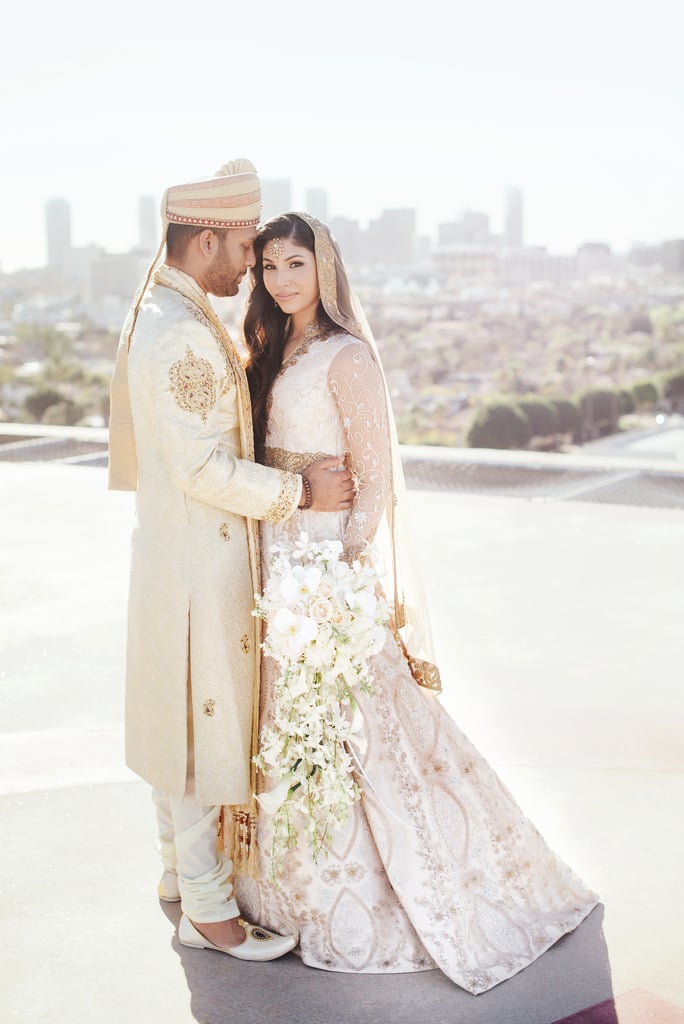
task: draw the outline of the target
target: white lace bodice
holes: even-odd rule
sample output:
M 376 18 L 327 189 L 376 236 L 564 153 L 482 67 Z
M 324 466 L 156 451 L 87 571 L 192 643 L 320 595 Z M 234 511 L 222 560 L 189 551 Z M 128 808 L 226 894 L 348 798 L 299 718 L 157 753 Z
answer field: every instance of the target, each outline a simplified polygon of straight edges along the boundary
M 391 459 L 388 414 L 383 380 L 370 348 L 363 342 L 348 334 L 340 333 L 324 339 L 316 340 L 297 350 L 286 360 L 274 383 L 271 394 L 266 443 L 268 447 L 295 453 L 312 453 L 345 456 L 357 482 L 357 494 L 351 514 L 344 521 L 342 538 L 346 552 L 353 557 L 361 551 L 366 541 L 373 539 L 391 492 Z

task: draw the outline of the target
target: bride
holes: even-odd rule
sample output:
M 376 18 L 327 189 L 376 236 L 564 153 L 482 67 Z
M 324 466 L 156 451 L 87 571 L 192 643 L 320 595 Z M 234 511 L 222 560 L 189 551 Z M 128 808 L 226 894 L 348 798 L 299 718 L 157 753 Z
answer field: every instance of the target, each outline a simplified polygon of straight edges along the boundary
M 353 805 L 347 825 L 330 840 L 328 853 L 314 860 L 302 826 L 296 845 L 286 854 L 280 878 L 274 883 L 269 856 L 272 839 L 271 818 L 261 809 L 257 820 L 261 879 L 237 878 L 236 895 L 246 915 L 279 933 L 291 925 L 300 932 L 300 956 L 308 966 L 348 972 L 404 972 L 438 968 L 470 993 L 482 993 L 525 967 L 584 919 L 598 899 L 550 849 L 491 768 L 443 709 L 435 694 L 441 690 L 419 578 L 405 524 L 406 498 L 397 442 L 378 352 L 347 278 L 338 249 L 326 226 L 307 214 L 290 213 L 271 220 L 260 229 L 255 246 L 254 284 L 245 319 L 257 457 L 272 466 L 299 472 L 324 455 L 344 456 L 358 483 L 353 509 L 338 513 L 300 512 L 281 525 L 261 524 L 262 561 L 267 575 L 270 547 L 281 540 L 295 541 L 303 530 L 312 540 L 341 539 L 347 561 L 362 554 L 368 540 L 384 548 L 391 620 L 384 648 L 372 658 L 373 693 L 359 693 L 365 743 L 359 746 L 361 799 Z M 272 724 L 277 664 L 265 656 L 262 670 L 261 725 Z

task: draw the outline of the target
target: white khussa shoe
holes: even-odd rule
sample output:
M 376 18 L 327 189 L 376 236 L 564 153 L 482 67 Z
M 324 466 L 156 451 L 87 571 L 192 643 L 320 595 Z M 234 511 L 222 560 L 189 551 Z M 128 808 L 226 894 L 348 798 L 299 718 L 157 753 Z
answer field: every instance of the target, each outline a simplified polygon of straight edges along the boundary
M 173 903 L 180 902 L 181 898 L 179 889 L 177 872 L 172 869 L 165 869 L 158 886 L 158 895 L 159 899 L 165 902 Z
M 225 947 L 214 945 L 197 930 L 187 916 L 183 913 L 178 930 L 179 940 L 182 945 L 193 948 L 215 950 L 245 961 L 268 961 L 283 956 L 294 948 L 298 941 L 298 935 L 282 936 L 238 918 L 238 922 L 246 931 L 246 940 L 234 947 Z

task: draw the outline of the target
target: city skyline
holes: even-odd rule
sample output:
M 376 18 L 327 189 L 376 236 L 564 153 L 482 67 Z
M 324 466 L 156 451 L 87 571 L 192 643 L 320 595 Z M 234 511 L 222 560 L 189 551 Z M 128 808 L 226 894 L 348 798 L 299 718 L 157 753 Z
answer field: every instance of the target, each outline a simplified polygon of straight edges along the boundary
M 370 5 L 352 0 L 329 27 L 319 3 L 303 0 L 294 9 L 263 0 L 255 21 L 253 9 L 229 10 L 218 0 L 198 0 L 191 10 L 173 0 L 142 5 L 126 0 L 88 25 L 87 39 L 70 27 L 83 21 L 80 7 L 67 0 L 63 6 L 41 10 L 38 34 L 32 8 L 14 8 L 0 72 L 0 117 L 6 149 L 0 205 L 0 265 L 7 271 L 46 263 L 43 211 L 49 198 L 64 197 L 73 207 L 72 243 L 78 248 L 96 241 L 112 252 L 124 251 L 137 236 L 136 206 L 140 195 L 160 196 L 167 185 L 213 173 L 226 159 L 243 155 L 253 160 L 264 179 L 292 178 L 294 206 L 304 205 L 305 189 L 322 188 L 328 193 L 330 217 L 345 215 L 366 224 L 384 209 L 415 208 L 419 234 L 435 236 L 437 224 L 457 218 L 464 208 L 487 212 L 497 233 L 503 232 L 505 187 L 518 186 L 525 196 L 525 242 L 568 253 L 587 240 L 605 241 L 620 252 L 637 243 L 684 237 L 684 151 L 677 130 L 684 98 L 679 51 L 684 9 L 676 0 L 653 0 L 646 15 L 637 2 L 576 0 L 571 9 L 525 0 L 513 7 L 502 0 L 484 0 L 477 7 L 426 0 L 408 19 L 387 2 Z
M 44 264 L 21 269 L 40 269 L 43 265 L 62 271 L 67 269 L 71 255 L 99 251 L 107 257 L 156 251 L 162 224 L 157 212 L 158 205 L 154 197 L 144 195 L 137 198 L 137 219 L 135 235 L 124 249 L 115 253 L 96 239 L 84 246 L 73 245 L 71 225 L 73 212 L 70 203 L 62 197 L 51 197 L 44 206 L 44 234 L 46 258 Z M 499 230 L 493 229 L 489 214 L 466 207 L 452 220 L 438 224 L 430 242 L 430 252 L 434 253 L 441 247 L 455 244 L 491 247 L 536 248 L 552 253 L 548 245 L 528 246 L 525 237 L 525 196 L 521 189 L 507 185 L 504 195 L 504 209 Z M 286 201 L 292 197 L 292 182 L 288 179 L 267 180 L 262 181 L 265 220 L 274 215 L 276 210 L 319 208 L 313 214 L 321 216 L 329 207 L 326 189 L 308 187 L 303 191 L 307 201 L 303 206 Z M 374 230 L 379 228 L 387 216 L 408 215 L 414 220 L 415 209 L 410 208 L 378 211 L 378 216 L 359 226 L 367 244 L 372 245 Z M 328 218 L 334 229 L 345 221 L 345 227 L 358 222 L 341 214 Z M 610 244 L 591 237 L 580 243 L 576 251 L 598 245 Z M 369 262 L 383 262 L 376 243 Z M 682 240 L 659 239 L 650 245 L 657 248 L 669 241 L 682 245 Z M 413 235 L 415 243 L 421 238 L 417 228 Z M 401 263 L 412 262 L 402 258 Z M 637 249 L 641 243 L 634 243 Z

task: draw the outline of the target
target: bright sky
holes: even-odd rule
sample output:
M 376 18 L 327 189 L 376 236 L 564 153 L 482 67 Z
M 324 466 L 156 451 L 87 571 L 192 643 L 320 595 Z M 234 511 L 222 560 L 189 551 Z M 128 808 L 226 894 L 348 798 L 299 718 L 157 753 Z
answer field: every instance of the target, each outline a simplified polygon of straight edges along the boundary
M 298 206 L 307 187 L 323 187 L 329 192 L 330 212 L 366 221 L 388 207 L 409 206 L 417 209 L 419 229 L 426 234 L 467 207 L 489 213 L 494 231 L 501 230 L 504 187 L 517 184 L 524 190 L 526 241 L 568 252 L 585 240 L 605 240 L 617 247 L 684 236 L 684 80 L 681 49 L 684 27 L 683 0 L 432 0 L 241 0 L 122 0 L 109 4 L 42 1 L 14 4 L 4 20 L 0 66 L 0 130 L 4 141 L 0 198 L 0 264 L 6 271 L 45 263 L 44 203 L 56 195 L 72 204 L 73 244 L 101 243 L 111 251 L 124 251 L 137 241 L 137 205 L 140 194 L 159 196 L 167 185 L 213 173 L 227 158 L 249 156 L 264 178 L 291 177 Z

